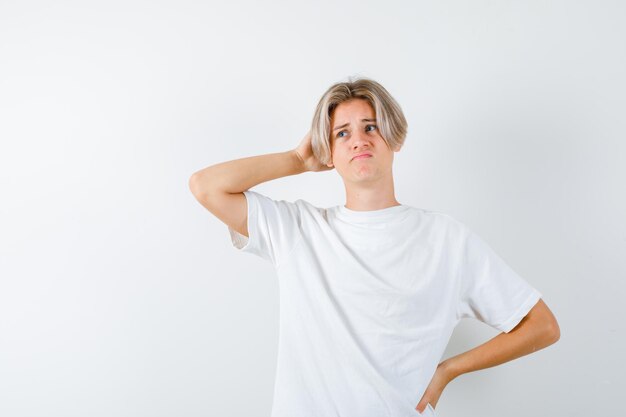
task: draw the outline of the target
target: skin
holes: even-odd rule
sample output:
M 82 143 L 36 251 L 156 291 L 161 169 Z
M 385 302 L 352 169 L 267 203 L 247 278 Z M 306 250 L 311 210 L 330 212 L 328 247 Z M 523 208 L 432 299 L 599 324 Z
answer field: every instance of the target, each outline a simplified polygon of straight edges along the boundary
M 335 168 L 343 179 L 346 193 L 346 207 L 353 210 L 376 210 L 401 204 L 395 199 L 392 169 L 394 154 L 400 149 L 390 149 L 380 134 L 375 122 L 365 122 L 361 119 L 375 119 L 374 111 L 367 101 L 360 99 L 352 99 L 337 106 L 331 118 L 331 147 L 332 161 L 326 165 L 319 162 L 312 153 L 310 131 L 302 140 L 294 151 L 306 171 L 322 171 Z M 463 374 L 495 366 L 534 352 L 555 343 L 560 337 L 560 330 L 554 315 L 541 298 L 537 303 L 514 329 L 507 333 L 503 332 L 477 347 L 443 361 L 439 364 L 422 397 L 414 409 L 423 414 L 429 402 L 435 408 L 444 389 L 453 380 Z M 353 155 L 371 151 L 372 158 L 352 159 Z M 344 124 L 348 125 L 338 130 L 333 129 Z
M 516 327 L 507 333 L 503 332 L 484 343 L 468 351 L 445 360 L 438 365 L 436 371 L 416 408 L 421 414 L 429 402 L 434 409 L 446 385 L 460 375 L 478 370 L 496 366 L 544 348 L 558 341 L 560 337 L 560 330 L 557 322 L 551 311 L 541 298 L 537 303 L 521 321 Z
M 375 112 L 366 100 L 359 99 L 352 99 L 337 106 L 331 116 L 331 149 L 332 161 L 324 167 L 313 155 L 310 149 L 310 134 L 307 134 L 296 150 L 308 169 L 316 171 L 335 168 L 343 179 L 346 195 L 346 207 L 353 210 L 376 210 L 401 204 L 395 198 L 392 168 L 394 155 L 399 149 L 393 150 L 389 148 L 380 134 L 376 122 L 369 121 L 365 122 L 361 119 L 375 119 Z M 353 155 L 369 151 L 373 156 L 368 158 L 352 159 Z M 333 129 L 344 124 L 348 125 L 338 130 Z

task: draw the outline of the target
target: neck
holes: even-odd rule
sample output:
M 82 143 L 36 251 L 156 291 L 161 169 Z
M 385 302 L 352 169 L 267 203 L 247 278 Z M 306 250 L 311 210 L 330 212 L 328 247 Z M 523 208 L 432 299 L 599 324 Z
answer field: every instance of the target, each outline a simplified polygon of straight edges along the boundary
M 359 184 L 345 184 L 346 196 L 346 202 L 345 207 L 357 211 L 367 211 L 383 209 L 388 207 L 400 205 L 395 197 L 394 184 L 392 178 L 388 181 L 383 181 L 375 183 Z

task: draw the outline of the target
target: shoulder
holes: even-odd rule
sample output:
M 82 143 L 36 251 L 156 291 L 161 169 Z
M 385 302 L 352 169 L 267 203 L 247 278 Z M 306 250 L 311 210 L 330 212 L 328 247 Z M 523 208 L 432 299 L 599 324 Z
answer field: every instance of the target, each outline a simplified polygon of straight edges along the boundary
M 258 207 L 258 210 L 262 211 L 264 216 L 276 216 L 285 219 L 289 218 L 290 220 L 300 222 L 304 219 L 313 217 L 324 216 L 326 209 L 316 206 L 307 200 L 301 199 L 292 200 L 275 198 L 270 197 L 257 191 L 248 190 L 243 192 L 250 200 L 252 205 Z
M 439 230 L 444 231 L 458 235 L 460 235 L 467 232 L 468 228 L 463 222 L 451 214 L 440 211 L 422 208 L 410 207 L 410 210 L 414 216 L 419 217 L 422 222 L 431 226 Z

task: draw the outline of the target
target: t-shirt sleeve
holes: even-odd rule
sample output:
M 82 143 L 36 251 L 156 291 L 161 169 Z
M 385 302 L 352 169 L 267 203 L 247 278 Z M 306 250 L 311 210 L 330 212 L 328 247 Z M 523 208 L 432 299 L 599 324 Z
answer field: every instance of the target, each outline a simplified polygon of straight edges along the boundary
M 282 200 L 275 200 L 255 191 L 247 190 L 243 192 L 247 201 L 247 218 L 248 238 L 228 226 L 232 245 L 238 250 L 256 255 L 270 262 L 276 267 L 286 258 L 299 239 L 299 210 L 295 203 Z
M 542 294 L 514 271 L 482 238 L 465 226 L 462 241 L 460 277 L 461 277 L 458 307 L 459 318 L 475 318 L 503 332 L 507 333 L 515 327 L 541 298 Z

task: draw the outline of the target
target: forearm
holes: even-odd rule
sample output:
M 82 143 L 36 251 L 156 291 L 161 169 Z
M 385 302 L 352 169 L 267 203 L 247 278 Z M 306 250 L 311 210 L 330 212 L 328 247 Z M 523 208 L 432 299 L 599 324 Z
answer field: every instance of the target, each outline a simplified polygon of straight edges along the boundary
M 242 158 L 216 164 L 203 169 L 193 174 L 190 181 L 191 187 L 194 194 L 209 193 L 215 191 L 234 193 L 242 192 L 258 184 L 279 178 L 306 172 L 303 162 L 294 150 L 280 152 Z
M 508 333 L 501 333 L 483 344 L 463 353 L 445 360 L 443 364 L 450 380 L 466 373 L 491 367 L 496 366 L 536 351 L 556 342 L 559 332 L 542 322 L 529 321 L 526 316 L 517 327 Z

